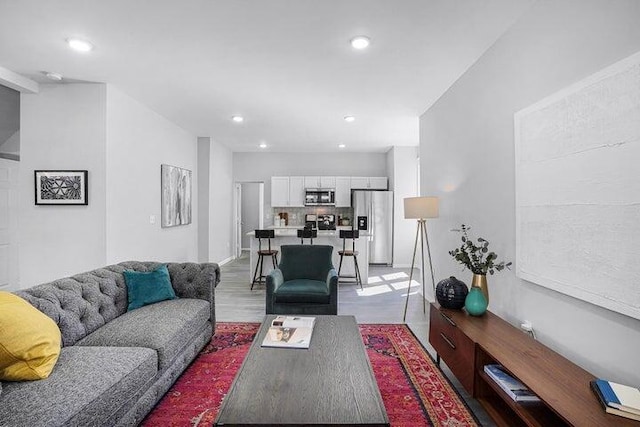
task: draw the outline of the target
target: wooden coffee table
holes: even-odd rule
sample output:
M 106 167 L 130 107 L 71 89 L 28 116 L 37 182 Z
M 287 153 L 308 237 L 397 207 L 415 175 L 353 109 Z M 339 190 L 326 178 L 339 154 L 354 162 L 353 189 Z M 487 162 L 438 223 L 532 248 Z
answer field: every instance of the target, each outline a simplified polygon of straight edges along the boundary
M 363 344 L 354 316 L 317 316 L 312 338 L 309 349 L 262 348 L 261 344 L 274 315 L 267 315 L 222 405 L 215 422 L 216 426 L 251 425 L 342 425 L 367 426 L 389 426 L 389 422 L 374 375 Z

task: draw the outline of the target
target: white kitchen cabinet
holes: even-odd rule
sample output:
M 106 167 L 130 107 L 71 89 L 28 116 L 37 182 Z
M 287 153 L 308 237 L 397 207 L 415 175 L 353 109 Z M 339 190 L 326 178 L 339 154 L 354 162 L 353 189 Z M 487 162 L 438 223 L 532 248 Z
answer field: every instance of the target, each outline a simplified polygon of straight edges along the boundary
M 369 178 L 367 177 L 351 177 L 350 181 L 351 189 L 368 189 L 369 187 Z
M 387 182 L 387 177 L 351 177 L 351 189 L 359 189 L 382 190 L 387 190 L 388 185 Z
M 303 176 L 292 176 L 290 177 L 271 177 L 271 207 L 304 207 L 305 185 Z
M 351 177 L 335 177 L 335 199 L 336 207 L 351 207 Z
M 304 179 L 304 184 L 305 188 L 320 188 L 320 177 L 318 176 L 305 176 Z
M 336 187 L 336 177 L 332 176 L 321 176 L 320 179 L 320 188 L 327 188 L 331 189 Z
M 304 207 L 305 193 L 305 178 L 301 176 L 290 176 L 289 179 L 289 202 L 288 206 L 293 207 Z
M 336 177 L 332 176 L 304 176 L 304 182 L 305 188 L 335 188 L 336 184 Z
M 290 177 L 271 177 L 271 207 L 284 207 L 289 205 L 289 189 Z
M 370 189 L 379 190 L 387 190 L 388 188 L 388 178 L 386 177 L 369 177 L 369 187 Z

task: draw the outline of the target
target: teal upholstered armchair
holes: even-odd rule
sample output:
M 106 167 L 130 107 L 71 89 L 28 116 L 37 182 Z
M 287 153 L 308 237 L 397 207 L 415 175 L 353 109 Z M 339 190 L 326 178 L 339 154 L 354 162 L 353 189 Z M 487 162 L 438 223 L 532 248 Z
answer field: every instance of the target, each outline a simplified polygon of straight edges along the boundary
M 338 277 L 332 263 L 332 255 L 333 247 L 325 245 L 282 245 L 281 250 L 281 258 L 277 268 L 272 271 L 266 278 L 266 314 L 337 314 L 338 284 Z

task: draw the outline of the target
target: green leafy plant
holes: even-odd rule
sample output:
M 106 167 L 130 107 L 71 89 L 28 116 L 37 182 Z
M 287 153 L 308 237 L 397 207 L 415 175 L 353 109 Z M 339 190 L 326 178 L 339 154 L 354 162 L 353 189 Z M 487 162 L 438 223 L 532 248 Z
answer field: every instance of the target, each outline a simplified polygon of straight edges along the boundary
M 462 224 L 460 229 L 451 230 L 461 233 L 461 237 L 462 243 L 460 247 L 450 251 L 449 254 L 458 262 L 470 270 L 475 274 L 480 274 L 485 275 L 488 273 L 492 275 L 497 271 L 500 271 L 506 268 L 509 269 L 513 262 L 497 262 L 498 255 L 494 252 L 488 250 L 489 242 L 481 237 L 477 238 L 478 244 L 475 244 L 467 234 L 471 227 Z

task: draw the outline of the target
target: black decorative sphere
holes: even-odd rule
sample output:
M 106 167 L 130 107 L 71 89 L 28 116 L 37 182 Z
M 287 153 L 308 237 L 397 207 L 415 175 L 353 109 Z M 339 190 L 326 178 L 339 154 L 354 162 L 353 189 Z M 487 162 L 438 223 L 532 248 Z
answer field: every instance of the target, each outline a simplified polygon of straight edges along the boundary
M 436 285 L 436 297 L 441 307 L 451 309 L 462 309 L 465 303 L 465 299 L 468 293 L 468 289 L 465 283 L 457 279 L 453 276 L 450 277 L 442 280 Z

